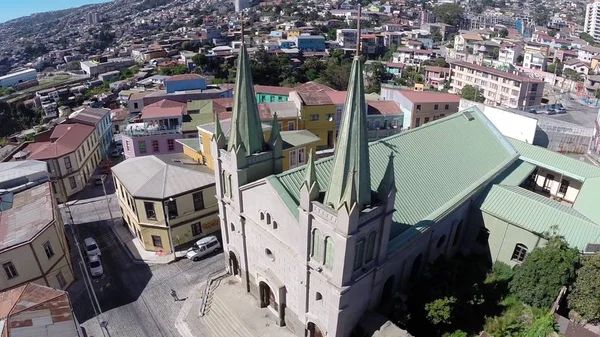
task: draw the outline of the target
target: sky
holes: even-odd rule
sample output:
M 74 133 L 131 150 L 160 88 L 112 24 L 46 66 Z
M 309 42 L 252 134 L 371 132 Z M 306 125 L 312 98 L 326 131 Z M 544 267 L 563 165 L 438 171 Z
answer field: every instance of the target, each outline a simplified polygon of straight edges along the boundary
M 1 4 L 0 17 L 0 23 L 23 16 L 27 16 L 31 14 L 82 6 L 82 5 L 106 2 L 110 0 L 0 0 Z

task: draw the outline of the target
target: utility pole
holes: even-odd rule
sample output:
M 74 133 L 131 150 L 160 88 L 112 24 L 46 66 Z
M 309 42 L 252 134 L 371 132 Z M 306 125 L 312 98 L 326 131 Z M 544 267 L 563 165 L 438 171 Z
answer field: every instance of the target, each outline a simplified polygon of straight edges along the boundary
M 168 199 L 170 200 L 163 202 L 163 210 L 166 224 L 168 231 L 168 236 L 173 256 L 173 261 L 177 260 L 176 259 L 176 256 L 175 247 L 173 243 L 172 232 L 169 219 L 168 202 L 172 202 L 174 201 L 173 197 Z
M 101 181 L 104 195 L 107 203 L 107 207 L 109 212 L 110 218 L 110 223 L 111 227 L 114 223 L 114 220 L 111 209 L 109 199 L 107 195 L 107 194 L 105 186 L 105 180 L 107 176 L 105 174 L 101 176 Z

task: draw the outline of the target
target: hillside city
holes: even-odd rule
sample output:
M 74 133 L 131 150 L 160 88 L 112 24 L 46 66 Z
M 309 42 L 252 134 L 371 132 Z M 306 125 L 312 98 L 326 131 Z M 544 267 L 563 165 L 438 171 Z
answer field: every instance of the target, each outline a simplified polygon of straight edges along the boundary
M 543 3 L 526 0 L 397 0 L 393 1 L 235 0 L 114 0 L 109 2 L 35 14 L 0 24 L 0 336 L 219 337 L 585 337 L 600 336 L 600 35 L 600 0 L 557 0 Z

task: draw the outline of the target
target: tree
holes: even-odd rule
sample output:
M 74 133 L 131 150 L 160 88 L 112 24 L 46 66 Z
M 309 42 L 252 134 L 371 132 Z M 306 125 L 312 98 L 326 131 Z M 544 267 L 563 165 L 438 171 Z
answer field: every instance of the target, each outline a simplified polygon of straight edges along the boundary
M 490 55 L 493 59 L 497 60 L 499 56 L 499 48 L 494 48 L 490 51 Z
M 386 61 L 392 61 L 393 57 L 393 54 L 397 51 L 398 47 L 396 44 L 391 44 L 389 48 L 385 53 L 383 56 L 383 60 Z
M 600 253 L 595 255 L 584 257 L 582 261 L 582 266 L 577 272 L 577 277 L 572 290 L 568 298 L 569 307 L 574 310 L 589 322 L 599 322 L 600 320 L 600 291 Z
M 592 45 L 594 45 L 596 42 L 594 38 L 594 37 L 589 34 L 585 32 L 583 32 L 579 34 L 579 38 L 587 42 Z
M 502 30 L 501 28 L 498 34 L 498 36 L 502 38 L 506 38 L 509 34 L 508 30 L 506 28 L 502 28 Z
M 557 35 L 558 31 L 554 30 L 549 30 L 548 33 L 549 36 L 554 37 Z
M 192 57 L 192 60 L 196 66 L 204 71 L 204 70 L 208 65 L 210 61 L 210 60 L 206 55 L 201 53 L 202 54 L 197 54 Z
M 437 30 L 432 34 L 432 38 L 433 42 L 439 42 L 443 40 L 443 36 L 439 30 Z
M 462 98 L 476 102 L 482 103 L 486 100 L 483 94 L 483 90 L 480 89 L 470 85 L 465 85 L 461 90 L 460 95 Z
M 386 74 L 385 70 L 385 66 L 380 62 L 375 62 L 371 65 L 370 74 L 368 81 L 369 84 L 366 91 L 369 93 L 379 93 L 381 88 L 381 84 L 384 80 L 385 74 Z
M 581 81 L 581 74 L 572 69 L 564 69 L 563 72 L 564 77 L 571 79 L 573 81 L 577 82 Z
M 563 72 L 563 65 L 559 60 L 557 63 L 553 63 L 547 66 L 547 72 L 551 73 L 555 73 L 557 76 L 561 76 Z
M 552 236 L 544 247 L 535 248 L 527 257 L 520 267 L 517 267 L 514 277 L 510 284 L 510 290 L 518 299 L 529 305 L 541 308 L 549 308 L 560 290 L 562 286 L 568 286 L 575 280 L 575 272 L 579 264 L 579 254 L 577 249 L 569 248 L 566 242 L 561 238 L 556 236 Z
M 450 3 L 447 3 L 436 6 L 434 9 L 434 15 L 437 21 L 443 23 L 448 24 L 454 26 L 458 26 L 462 17 L 464 10 L 460 5 Z
M 78 61 L 72 61 L 68 63 L 66 69 L 69 70 L 77 70 L 81 69 L 80 62 Z
M 182 49 L 188 51 L 192 51 L 196 50 L 196 48 L 194 44 L 193 44 L 189 41 L 184 41 L 181 46 Z

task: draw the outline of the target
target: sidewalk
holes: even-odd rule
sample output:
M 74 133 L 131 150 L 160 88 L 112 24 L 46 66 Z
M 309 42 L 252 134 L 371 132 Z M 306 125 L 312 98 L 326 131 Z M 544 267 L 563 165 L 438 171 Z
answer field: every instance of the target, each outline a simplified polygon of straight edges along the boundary
M 157 252 L 146 251 L 139 242 L 137 238 L 132 235 L 127 228 L 122 225 L 122 221 L 116 220 L 109 226 L 119 241 L 124 246 L 125 250 L 134 263 L 139 264 L 167 264 L 174 261 L 173 254 L 161 254 Z M 175 251 L 176 258 L 185 257 L 186 250 Z

